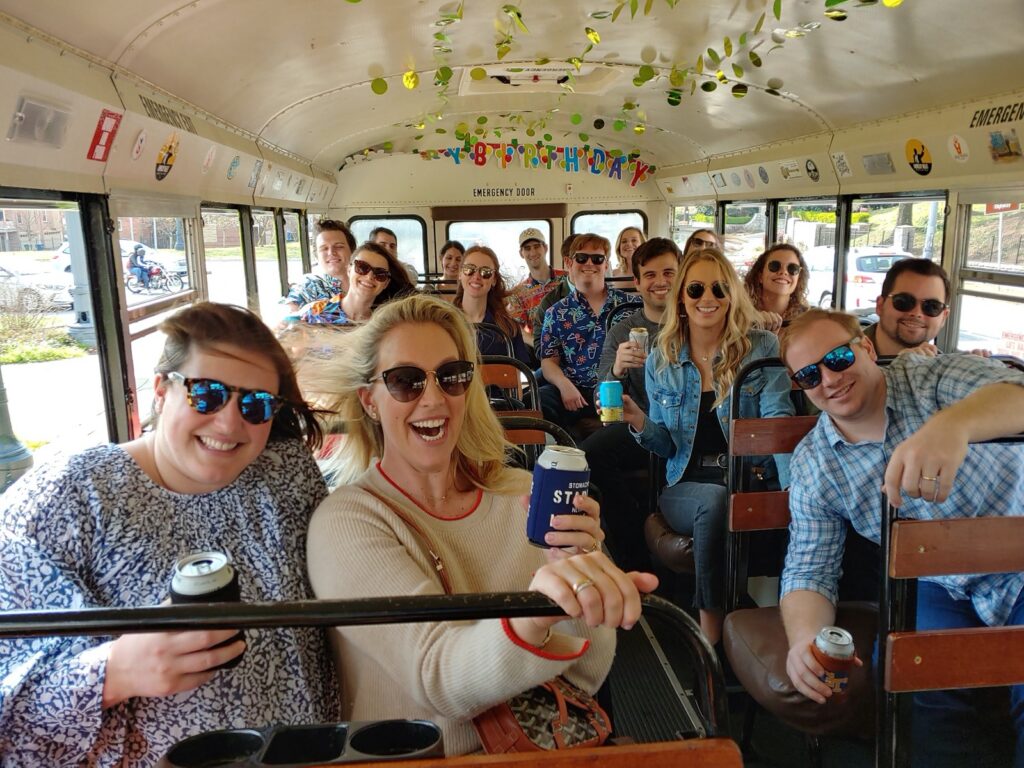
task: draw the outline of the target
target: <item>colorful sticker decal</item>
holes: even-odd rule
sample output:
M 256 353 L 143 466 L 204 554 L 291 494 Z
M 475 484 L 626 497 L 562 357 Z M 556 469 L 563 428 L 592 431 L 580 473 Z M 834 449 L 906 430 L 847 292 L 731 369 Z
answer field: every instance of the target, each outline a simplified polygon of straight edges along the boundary
M 818 182 L 820 178 L 820 173 L 816 164 L 812 159 L 807 159 L 805 165 L 806 172 L 811 181 Z
M 895 167 L 890 153 L 875 153 L 877 154 L 865 155 L 862 158 L 862 163 L 865 170 L 869 175 L 883 175 L 895 173 Z
M 764 184 L 769 184 L 769 175 L 767 171 L 764 166 L 759 166 L 758 171 L 759 177 Z
M 719 172 L 713 174 L 712 177 L 714 183 L 717 187 L 722 188 L 726 187 L 727 185 L 724 175 Z
M 753 175 L 749 169 L 744 169 L 744 178 L 749 188 L 754 189 L 755 187 L 755 183 Z
M 854 176 L 846 155 L 844 152 L 836 152 L 831 155 L 834 167 L 837 174 L 840 178 L 846 178 Z
M 912 170 L 919 175 L 924 176 L 928 175 L 932 169 L 932 159 L 928 149 L 919 139 L 909 139 L 905 146 L 905 154 L 906 160 Z
M 255 161 L 247 186 L 249 188 L 255 188 L 259 176 L 263 166 L 263 159 L 259 159 Z
M 741 184 L 741 180 L 740 175 L 736 172 L 732 172 L 730 179 L 734 187 L 739 187 Z
M 966 163 L 969 159 L 969 147 L 965 139 L 956 133 L 950 136 L 947 144 L 947 148 L 950 155 L 957 163 Z
M 628 180 L 631 187 L 651 177 L 656 169 L 635 155 L 612 154 L 598 147 L 584 146 L 558 146 L 538 142 L 534 144 L 521 144 L 515 139 L 508 143 L 487 142 L 479 141 L 474 144 L 420 151 L 420 157 L 425 160 L 451 159 L 455 165 L 461 165 L 482 167 L 492 162 L 502 168 L 519 167 L 526 169 L 555 169 L 570 173 L 587 172 L 619 180 Z
M 216 156 L 216 145 L 212 145 L 208 150 L 201 168 L 202 174 L 206 174 L 212 165 Z
M 1017 162 L 1022 156 L 1021 143 L 1014 128 L 1008 131 L 993 131 L 989 133 L 989 146 L 992 159 L 998 163 Z
M 122 114 L 103 108 L 101 112 L 86 157 L 92 160 L 103 162 L 107 160 L 122 119 Z
M 147 135 L 145 130 L 141 130 L 138 134 L 135 140 L 131 153 L 131 159 L 134 161 L 138 160 L 142 153 L 146 143 Z
M 229 180 L 233 179 L 235 174 L 237 170 L 240 165 L 240 155 L 236 154 L 231 160 L 225 177 Z
M 801 178 L 803 175 L 798 161 L 788 161 L 779 165 L 781 175 L 783 179 L 787 180 Z
M 158 181 L 163 180 L 171 171 L 177 157 L 179 138 L 177 132 L 174 132 L 166 139 L 157 156 L 155 171 L 155 176 Z

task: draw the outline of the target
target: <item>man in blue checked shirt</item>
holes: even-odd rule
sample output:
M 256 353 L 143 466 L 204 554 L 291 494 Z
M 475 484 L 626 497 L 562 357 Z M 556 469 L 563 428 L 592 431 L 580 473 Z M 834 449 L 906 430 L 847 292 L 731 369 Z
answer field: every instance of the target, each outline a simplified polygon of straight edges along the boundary
M 781 338 L 781 354 L 793 378 L 822 413 L 820 421 L 795 450 L 791 464 L 790 543 L 783 574 L 781 610 L 790 647 L 786 669 L 797 690 L 823 705 L 832 692 L 819 678 L 824 671 L 809 652 L 810 645 L 820 628 L 833 623 L 846 520 L 862 535 L 877 543 L 880 535 L 879 492 L 883 487 L 892 503 L 903 507 L 903 516 L 922 519 L 1024 515 L 1024 447 L 1012 444 L 967 445 L 1024 431 L 1024 375 L 974 355 L 900 355 L 886 368 L 877 367 L 875 350 L 852 315 L 814 308 L 795 320 Z M 1000 745 L 985 739 L 993 730 L 980 714 L 976 691 L 932 691 L 914 695 L 914 765 L 963 765 L 967 754 L 973 765 L 1006 765 L 994 756 Z M 938 577 L 918 582 L 918 629 L 1024 624 L 1024 573 Z M 1024 766 L 1024 686 L 1013 686 L 1011 692 L 1017 737 L 1015 766 Z

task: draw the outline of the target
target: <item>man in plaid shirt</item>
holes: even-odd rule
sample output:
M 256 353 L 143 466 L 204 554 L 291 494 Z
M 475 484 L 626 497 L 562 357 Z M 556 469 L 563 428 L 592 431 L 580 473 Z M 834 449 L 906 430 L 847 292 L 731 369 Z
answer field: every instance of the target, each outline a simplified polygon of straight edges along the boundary
M 883 488 L 903 517 L 926 519 L 1024 515 L 1024 447 L 1019 444 L 968 445 L 1024 431 L 1024 375 L 993 361 L 963 353 L 931 357 L 904 353 L 883 369 L 875 365 L 876 353 L 854 316 L 815 308 L 797 318 L 782 336 L 780 352 L 795 381 L 822 412 L 819 422 L 795 450 L 791 466 L 790 509 L 790 543 L 783 574 L 781 610 L 789 644 L 787 672 L 797 690 L 823 705 L 832 692 L 819 678 L 824 672 L 808 650 L 820 628 L 833 623 L 846 520 L 864 537 L 878 543 L 880 534 L 879 490 Z M 1006 765 L 996 754 L 1001 747 L 978 704 L 978 691 L 930 691 L 914 695 L 914 764 L 933 766 L 962 765 L 967 754 L 974 765 Z M 935 577 L 918 583 L 917 629 L 1024 625 L 1024 573 Z M 1017 738 L 1016 766 L 1024 766 L 1024 685 L 1011 688 Z

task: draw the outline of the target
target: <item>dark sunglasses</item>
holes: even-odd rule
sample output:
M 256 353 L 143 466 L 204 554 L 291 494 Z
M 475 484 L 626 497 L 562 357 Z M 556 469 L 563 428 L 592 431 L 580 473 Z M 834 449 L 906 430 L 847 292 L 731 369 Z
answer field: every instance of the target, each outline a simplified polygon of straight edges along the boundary
M 718 243 L 713 240 L 709 240 L 701 238 L 694 238 L 691 242 L 691 248 L 695 246 L 700 249 L 707 248 L 718 247 Z
M 188 378 L 177 372 L 171 372 L 166 375 L 169 380 L 181 383 L 186 389 L 187 402 L 196 412 L 205 415 L 211 415 L 223 409 L 235 392 L 239 394 L 238 405 L 242 418 L 250 424 L 259 425 L 270 421 L 285 403 L 285 399 L 266 391 L 244 389 L 228 385 L 214 379 L 200 378 Z
M 495 271 L 493 268 L 486 266 L 477 267 L 477 265 L 467 264 L 462 266 L 461 270 L 463 274 L 470 277 L 479 272 L 482 279 L 489 279 L 494 275 Z
M 358 259 L 353 260 L 353 268 L 358 275 L 364 276 L 372 273 L 374 280 L 379 283 L 386 283 L 390 281 L 391 277 L 389 269 L 385 268 L 373 267 L 368 263 Z
M 589 260 L 594 266 L 599 266 L 605 263 L 607 257 L 603 254 L 597 253 L 590 253 L 578 252 L 573 255 L 574 262 L 580 265 L 586 264 Z
M 704 296 L 706 288 L 704 283 L 697 281 L 693 281 L 686 285 L 685 291 L 687 296 L 693 300 L 697 300 Z M 720 300 L 726 298 L 728 291 L 725 285 L 715 280 L 711 285 L 711 291 L 713 296 Z
M 778 273 L 782 268 L 782 263 L 778 260 L 772 260 L 767 263 L 767 268 L 770 273 Z M 789 275 L 794 276 L 798 275 L 801 270 L 801 266 L 798 264 L 790 263 L 785 266 L 785 269 Z
M 821 364 L 833 372 L 841 372 L 851 367 L 855 361 L 855 354 L 851 345 L 859 341 L 858 337 L 849 342 L 831 350 L 819 361 L 806 366 L 792 374 L 790 378 L 794 381 L 799 388 L 806 390 L 815 388 L 821 384 Z
M 908 312 L 913 310 L 918 304 L 918 299 L 914 296 L 908 293 L 902 293 L 891 294 L 888 296 L 894 309 L 901 312 Z M 947 308 L 947 304 L 937 299 L 925 299 L 920 302 L 923 314 L 932 318 L 937 317 Z
M 427 371 L 415 366 L 401 366 L 389 369 L 369 380 L 369 384 L 380 378 L 394 399 L 400 402 L 410 402 L 419 398 L 425 390 L 428 373 L 432 374 L 437 384 L 447 396 L 460 396 L 466 392 L 474 374 L 474 363 L 467 361 L 458 360 L 443 364 L 434 371 Z

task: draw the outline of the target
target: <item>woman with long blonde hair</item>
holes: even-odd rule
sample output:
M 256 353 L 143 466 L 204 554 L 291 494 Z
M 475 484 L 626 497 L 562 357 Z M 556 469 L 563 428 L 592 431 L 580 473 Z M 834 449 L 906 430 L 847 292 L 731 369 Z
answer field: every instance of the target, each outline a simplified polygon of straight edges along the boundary
M 719 642 L 723 618 L 725 574 L 724 570 L 727 492 L 725 485 L 732 386 L 740 369 L 755 359 L 778 356 L 778 341 L 772 333 L 751 328 L 756 314 L 733 267 L 718 248 L 708 247 L 686 254 L 672 289 L 656 346 L 646 362 L 645 379 L 651 413 L 645 415 L 628 396 L 624 396 L 625 418 L 640 445 L 667 459 L 667 484 L 658 505 L 673 530 L 693 537 L 697 585 L 694 604 L 699 610 L 702 629 L 712 644 Z M 790 384 L 784 368 L 758 370 L 744 380 L 739 412 L 746 418 L 791 415 L 795 412 L 789 398 Z M 788 456 L 776 459 L 782 487 L 788 484 Z

